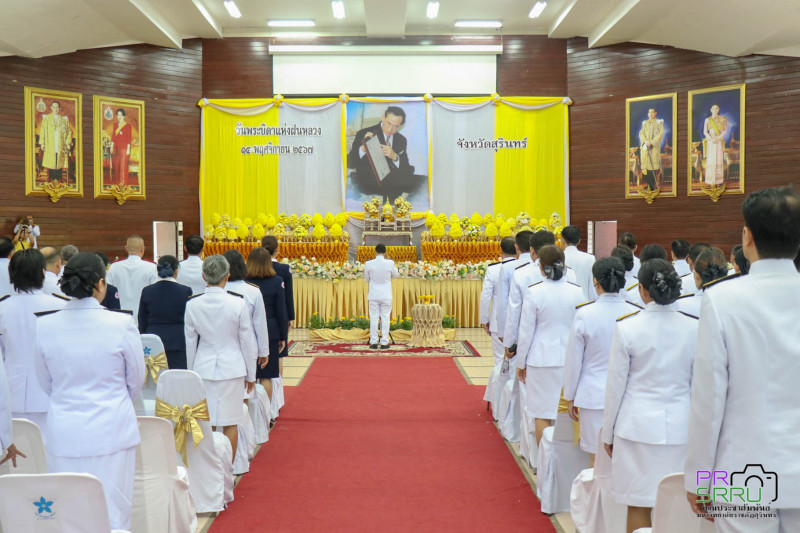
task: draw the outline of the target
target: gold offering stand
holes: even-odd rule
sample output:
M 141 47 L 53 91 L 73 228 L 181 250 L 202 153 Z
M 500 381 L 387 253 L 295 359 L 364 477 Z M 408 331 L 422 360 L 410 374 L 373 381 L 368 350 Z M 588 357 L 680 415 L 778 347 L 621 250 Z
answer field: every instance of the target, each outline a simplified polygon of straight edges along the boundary
M 409 346 L 416 347 L 439 347 L 444 346 L 445 342 L 444 330 L 442 326 L 443 312 L 442 308 L 439 304 L 433 303 L 434 295 L 423 295 L 418 297 L 419 302 L 413 306 L 411 313 L 413 324 Z

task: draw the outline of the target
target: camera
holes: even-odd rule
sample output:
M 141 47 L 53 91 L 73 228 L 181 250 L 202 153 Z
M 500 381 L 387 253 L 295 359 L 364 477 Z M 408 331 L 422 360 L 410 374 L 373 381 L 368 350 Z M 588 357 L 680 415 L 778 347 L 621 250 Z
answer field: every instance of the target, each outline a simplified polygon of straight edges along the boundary
M 730 483 L 731 487 L 745 488 L 750 489 L 761 489 L 761 494 L 760 503 L 765 504 L 773 502 L 777 500 L 778 492 L 778 477 L 776 472 L 769 472 L 764 470 L 763 465 L 759 464 L 748 464 L 742 472 L 731 472 L 730 477 Z

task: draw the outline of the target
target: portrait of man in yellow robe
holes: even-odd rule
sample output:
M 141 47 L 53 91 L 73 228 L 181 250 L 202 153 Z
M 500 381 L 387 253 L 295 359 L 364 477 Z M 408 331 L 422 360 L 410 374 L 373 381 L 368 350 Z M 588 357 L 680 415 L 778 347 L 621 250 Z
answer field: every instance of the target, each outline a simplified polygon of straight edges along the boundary
M 39 145 L 42 156 L 42 167 L 48 171 L 48 180 L 68 180 L 70 152 L 72 147 L 73 137 L 68 117 L 61 114 L 61 103 L 55 100 L 50 105 L 51 113 L 43 116 L 39 129 Z
M 643 121 L 639 133 L 639 138 L 641 145 L 641 159 L 642 177 L 643 181 L 651 190 L 655 190 L 660 184 L 661 172 L 661 146 L 664 135 L 664 120 L 657 118 L 657 110 L 652 107 L 648 109 L 648 119 Z

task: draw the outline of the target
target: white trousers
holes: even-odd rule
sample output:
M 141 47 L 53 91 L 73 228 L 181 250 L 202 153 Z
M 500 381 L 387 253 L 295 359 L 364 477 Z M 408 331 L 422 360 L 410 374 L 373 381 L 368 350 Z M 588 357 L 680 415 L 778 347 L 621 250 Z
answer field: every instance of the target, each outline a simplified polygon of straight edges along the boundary
M 101 456 L 77 457 L 59 457 L 48 454 L 48 469 L 50 473 L 62 473 L 66 472 L 87 473 L 97 477 L 102 483 L 109 515 L 111 529 L 129 530 L 131 522 L 136 455 L 136 446 L 114 453 Z
M 767 518 L 763 517 L 755 518 L 731 518 L 717 517 L 714 522 L 716 531 L 720 533 L 796 533 L 800 532 L 800 509 L 772 509 L 773 514 L 777 511 L 777 517 Z
M 496 365 L 501 364 L 504 358 L 505 348 L 503 343 L 498 337 L 497 333 L 491 333 L 492 347 L 494 358 L 494 364 Z
M 392 299 L 385 300 L 368 300 L 369 313 L 370 317 L 370 344 L 378 344 L 379 339 L 378 332 L 378 324 L 380 319 L 381 324 L 380 339 L 382 345 L 389 345 L 390 316 L 392 308 Z

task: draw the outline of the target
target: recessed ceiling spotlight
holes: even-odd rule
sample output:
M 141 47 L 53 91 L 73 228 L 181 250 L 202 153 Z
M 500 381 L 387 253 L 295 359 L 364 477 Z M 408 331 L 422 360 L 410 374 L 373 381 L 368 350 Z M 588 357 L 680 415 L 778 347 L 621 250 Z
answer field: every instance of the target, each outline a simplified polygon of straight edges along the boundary
M 237 19 L 241 17 L 241 13 L 236 4 L 233 0 L 224 0 L 224 6 L 228 12 L 230 16 Z
M 547 5 L 546 1 L 537 1 L 531 10 L 529 14 L 529 18 L 538 18 L 543 12 Z
M 430 1 L 427 3 L 426 18 L 433 19 L 437 18 L 439 9 L 439 1 Z
M 462 20 L 455 22 L 455 27 L 478 28 L 502 28 L 502 22 L 497 20 Z
M 312 20 L 297 20 L 285 19 L 283 20 L 269 20 L 267 23 L 268 26 L 273 27 L 314 27 L 316 23 Z
M 345 9 L 343 0 L 332 0 L 331 4 L 334 17 L 338 19 L 345 19 Z

